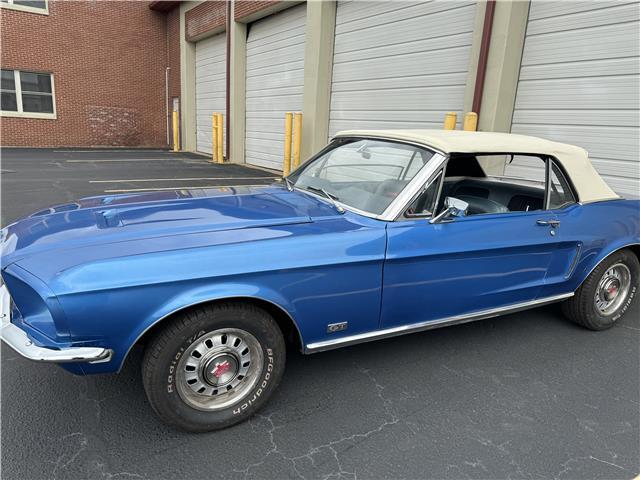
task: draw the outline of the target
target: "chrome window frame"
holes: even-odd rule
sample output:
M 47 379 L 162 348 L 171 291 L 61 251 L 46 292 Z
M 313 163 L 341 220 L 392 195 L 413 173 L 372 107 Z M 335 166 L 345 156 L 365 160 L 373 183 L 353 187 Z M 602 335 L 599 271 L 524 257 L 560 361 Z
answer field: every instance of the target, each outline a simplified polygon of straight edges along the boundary
M 433 152 L 433 156 L 426 163 L 415 175 L 398 195 L 381 214 L 376 214 L 364 211 L 337 201 L 335 203 L 343 208 L 347 211 L 378 220 L 389 222 L 395 221 L 402 216 L 404 212 L 412 200 L 420 191 L 435 172 L 444 164 L 448 157 L 445 153 L 433 147 L 423 143 L 407 141 L 388 136 L 366 135 L 368 136 L 341 136 L 333 137 L 331 141 L 342 139 L 367 139 L 388 141 L 394 143 L 409 145 Z M 325 202 L 330 203 L 324 196 L 294 186 L 295 190 L 299 191 L 312 196 Z M 301 165 L 299 169 L 327 152 L 329 148 L 325 147 L 319 152 Z

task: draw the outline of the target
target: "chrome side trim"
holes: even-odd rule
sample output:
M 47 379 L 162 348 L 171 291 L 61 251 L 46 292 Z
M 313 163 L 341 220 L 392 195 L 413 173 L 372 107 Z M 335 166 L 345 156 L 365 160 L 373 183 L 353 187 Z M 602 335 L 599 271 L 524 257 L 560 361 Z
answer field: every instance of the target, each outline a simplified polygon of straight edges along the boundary
M 579 243 L 576 249 L 575 255 L 566 274 L 565 275 L 565 279 L 569 279 L 573 274 L 576 268 L 582 253 L 583 244 Z
M 453 316 L 437 320 L 433 320 L 381 330 L 348 336 L 333 340 L 311 343 L 305 346 L 305 353 L 315 353 L 346 346 L 422 331 L 475 321 L 511 313 L 560 301 L 571 297 L 575 294 L 572 292 L 564 294 L 558 295 L 512 305 L 479 311 L 468 314 Z

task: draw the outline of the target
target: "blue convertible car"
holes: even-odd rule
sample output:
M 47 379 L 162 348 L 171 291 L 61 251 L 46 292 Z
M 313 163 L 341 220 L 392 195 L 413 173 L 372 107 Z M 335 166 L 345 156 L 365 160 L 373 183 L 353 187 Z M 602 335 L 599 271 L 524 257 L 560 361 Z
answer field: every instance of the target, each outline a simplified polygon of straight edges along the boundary
M 640 270 L 640 201 L 620 199 L 595 172 L 582 148 L 519 135 L 473 132 L 416 130 L 412 131 L 352 131 L 339 133 L 330 144 L 280 183 L 268 186 L 93 197 L 42 210 L 2 229 L 2 340 L 22 355 L 36 361 L 53 362 L 78 375 L 118 371 L 135 344 L 144 345 L 143 382 L 151 406 L 165 422 L 190 431 L 215 430 L 244 420 L 265 404 L 283 375 L 287 341 L 307 353 L 500 315 L 559 301 L 568 319 L 598 331 L 613 326 L 635 300 Z

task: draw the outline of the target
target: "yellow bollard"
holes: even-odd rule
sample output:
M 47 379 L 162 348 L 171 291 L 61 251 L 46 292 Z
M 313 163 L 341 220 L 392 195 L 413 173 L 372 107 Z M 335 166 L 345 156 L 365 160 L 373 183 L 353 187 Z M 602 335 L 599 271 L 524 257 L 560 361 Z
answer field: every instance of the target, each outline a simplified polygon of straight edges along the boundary
M 213 113 L 212 116 L 212 160 L 210 160 L 214 163 L 217 162 L 217 149 L 216 147 L 218 133 L 217 135 L 218 125 L 217 123 L 218 119 L 218 118 L 216 113 Z
M 301 138 L 302 128 L 302 113 L 294 113 L 294 126 L 293 149 L 293 168 L 294 170 L 299 167 L 300 163 Z
M 465 114 L 463 121 L 463 130 L 468 131 L 475 131 L 477 130 L 477 126 L 478 116 L 475 112 L 469 112 Z
M 223 133 L 224 129 L 223 124 L 223 116 L 222 112 L 217 114 L 218 118 L 217 125 L 218 125 L 217 134 L 217 153 L 216 155 L 218 163 L 224 163 L 223 144 Z
M 180 152 L 179 137 L 179 119 L 177 111 L 173 111 L 172 114 L 173 141 L 173 152 Z
M 292 124 L 293 114 L 290 112 L 286 112 L 285 117 L 284 148 L 283 171 L 283 177 L 288 175 L 291 171 L 291 151 L 292 129 Z
M 446 130 L 455 130 L 457 121 L 457 114 L 454 112 L 447 112 L 445 115 L 444 126 L 442 127 Z

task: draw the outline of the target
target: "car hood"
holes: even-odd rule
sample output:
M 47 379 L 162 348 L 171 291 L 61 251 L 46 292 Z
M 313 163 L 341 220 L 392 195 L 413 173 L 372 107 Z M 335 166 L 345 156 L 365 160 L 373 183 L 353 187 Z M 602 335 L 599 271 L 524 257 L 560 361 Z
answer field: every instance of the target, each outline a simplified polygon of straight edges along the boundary
M 100 246 L 122 242 L 121 255 L 128 255 L 127 245 L 136 244 L 135 253 L 140 253 L 140 242 L 156 238 L 229 230 L 307 223 L 311 222 L 313 216 L 334 215 L 335 211 L 325 203 L 297 191 L 291 192 L 279 186 L 257 187 L 247 187 L 183 190 L 124 195 L 91 197 L 39 211 L 2 229 L 2 268 L 27 257 L 48 252 L 62 253 L 83 247 Z M 175 241 L 176 248 L 180 248 L 180 241 Z M 151 252 L 153 242 L 148 243 Z

